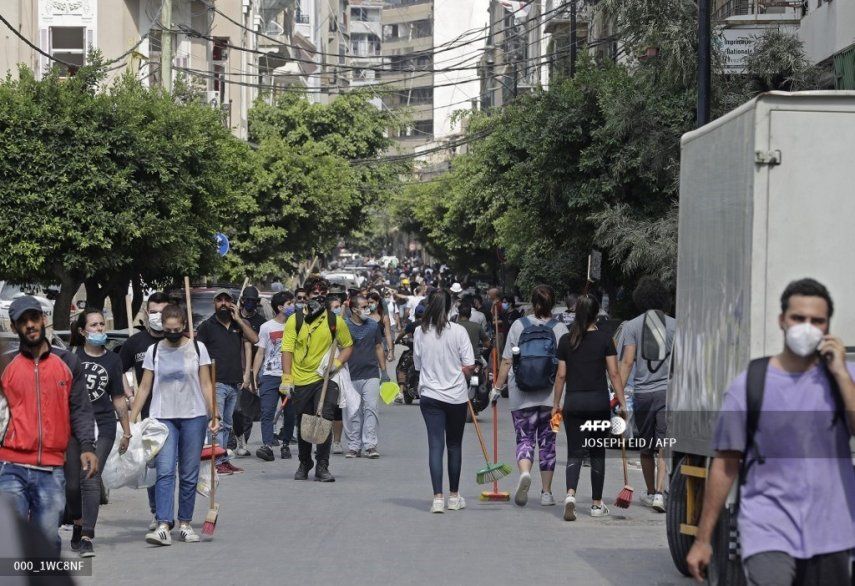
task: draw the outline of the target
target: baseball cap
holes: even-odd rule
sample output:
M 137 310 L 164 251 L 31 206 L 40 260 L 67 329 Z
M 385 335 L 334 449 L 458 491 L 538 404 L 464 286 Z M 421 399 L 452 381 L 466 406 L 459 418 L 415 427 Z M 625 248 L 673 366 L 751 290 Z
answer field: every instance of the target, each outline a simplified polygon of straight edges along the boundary
M 259 299 L 260 295 L 258 289 L 254 286 L 247 286 L 243 291 L 242 299 Z
M 454 293 L 459 293 L 463 291 L 462 287 L 460 283 L 454 282 L 450 288 L 450 291 Z
M 229 296 L 228 297 L 234 301 L 234 296 L 232 292 L 228 289 L 223 288 L 215 291 L 214 298 L 215 299 L 223 295 Z
M 17 322 L 25 312 L 33 310 L 43 313 L 42 306 L 36 298 L 28 295 L 25 295 L 20 297 L 15 298 L 10 305 L 9 310 L 9 317 L 12 322 Z

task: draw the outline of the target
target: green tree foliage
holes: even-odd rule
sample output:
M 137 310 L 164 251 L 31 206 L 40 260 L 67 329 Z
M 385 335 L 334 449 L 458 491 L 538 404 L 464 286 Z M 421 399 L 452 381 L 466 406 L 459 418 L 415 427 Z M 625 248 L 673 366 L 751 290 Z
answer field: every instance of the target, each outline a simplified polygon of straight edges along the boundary
M 606 252 L 603 286 L 611 292 L 647 272 L 671 279 L 675 273 L 680 136 L 694 127 L 696 116 L 696 3 L 690 0 L 603 0 L 597 8 L 608 12 L 621 32 L 624 63 L 594 64 L 585 52 L 580 53 L 574 79 L 555 79 L 547 91 L 536 92 L 486 116 L 475 116 L 469 125 L 470 151 L 453 159 L 451 172 L 429 185 L 411 186 L 396 204 L 399 218 L 442 256 L 466 265 L 467 250 L 474 259 L 486 247 L 503 247 L 521 290 L 543 281 L 560 291 L 578 290 L 584 281 L 587 255 L 594 246 Z M 803 89 L 816 83 L 817 76 L 809 67 L 797 39 L 784 33 L 772 32 L 760 39 L 745 75 L 727 76 L 721 73 L 722 57 L 715 54 L 714 115 L 719 115 L 767 89 Z
M 220 123 L 215 112 L 199 104 L 179 104 L 162 92 L 145 88 L 129 75 L 103 91 L 97 91 L 102 75 L 97 54 L 93 64 L 66 81 L 53 72 L 38 81 L 30 70 L 21 68 L 18 81 L 8 78 L 0 84 L 0 193 L 5 212 L 0 218 L 0 275 L 16 282 L 61 283 L 55 314 L 57 328 L 68 322 L 69 301 L 81 282 L 87 284 L 88 303 L 100 307 L 106 295 L 123 296 L 129 282 L 156 284 L 176 280 L 183 274 L 198 275 L 210 272 L 217 265 L 213 232 L 233 222 L 237 211 L 249 205 L 241 191 L 250 170 L 247 146 L 234 139 Z
M 329 252 L 339 239 L 365 226 L 372 209 L 386 201 L 388 192 L 398 181 L 397 169 L 389 165 L 351 165 L 352 160 L 374 158 L 390 145 L 385 133 L 390 124 L 388 116 L 371 104 L 366 96 L 354 93 L 341 96 L 328 105 L 313 104 L 301 96 L 286 93 L 270 104 L 260 99 L 249 113 L 249 140 L 257 145 L 258 175 L 250 187 L 250 193 L 258 207 L 255 213 L 246 215 L 235 227 L 234 254 L 227 259 L 229 273 L 260 278 L 277 276 L 290 271 L 299 260 L 318 252 Z

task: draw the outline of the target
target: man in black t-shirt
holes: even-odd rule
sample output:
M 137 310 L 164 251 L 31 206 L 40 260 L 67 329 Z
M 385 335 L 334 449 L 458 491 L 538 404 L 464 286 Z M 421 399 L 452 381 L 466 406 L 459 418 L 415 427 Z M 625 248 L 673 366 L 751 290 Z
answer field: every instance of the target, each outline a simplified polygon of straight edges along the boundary
M 243 384 L 244 372 L 242 361 L 246 343 L 255 344 L 258 340 L 258 336 L 248 321 L 242 317 L 230 290 L 221 288 L 214 295 L 214 314 L 199 325 L 197 332 L 197 340 L 205 345 L 212 360 L 216 361 L 216 383 L 218 412 L 222 418 L 217 440 L 219 444 L 225 446 L 233 427 L 233 418 L 240 388 Z M 217 470 L 220 475 L 227 475 L 244 471 L 231 463 L 227 453 L 217 459 Z
M 142 366 L 146 351 L 149 347 L 163 338 L 163 329 L 160 316 L 162 311 L 170 302 L 166 294 L 158 291 L 150 295 L 146 303 L 147 318 L 145 328 L 129 337 L 120 349 L 119 354 L 123 373 L 133 369 L 137 385 L 142 379 L 143 371 Z M 151 399 L 151 393 L 141 411 L 142 419 L 148 418 Z
M 244 346 L 243 379 L 234 415 L 234 434 L 236 441 L 236 456 L 248 456 L 249 452 L 246 447 L 250 437 L 253 423 L 260 411 L 257 382 L 252 376 L 252 366 L 257 348 L 254 344 L 245 341 Z M 249 286 L 244 289 L 239 305 L 241 317 L 249 323 L 255 333 L 258 334 L 262 325 L 266 321 L 261 312 L 259 290 L 253 286 Z

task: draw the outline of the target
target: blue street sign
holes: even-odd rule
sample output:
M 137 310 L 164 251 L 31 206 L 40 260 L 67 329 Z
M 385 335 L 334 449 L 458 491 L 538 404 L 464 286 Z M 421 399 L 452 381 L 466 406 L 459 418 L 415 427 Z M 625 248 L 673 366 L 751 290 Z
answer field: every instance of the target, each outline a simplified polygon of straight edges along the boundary
M 215 235 L 217 246 L 218 255 L 224 256 L 228 253 L 230 249 L 230 245 L 228 237 L 224 233 L 217 232 Z

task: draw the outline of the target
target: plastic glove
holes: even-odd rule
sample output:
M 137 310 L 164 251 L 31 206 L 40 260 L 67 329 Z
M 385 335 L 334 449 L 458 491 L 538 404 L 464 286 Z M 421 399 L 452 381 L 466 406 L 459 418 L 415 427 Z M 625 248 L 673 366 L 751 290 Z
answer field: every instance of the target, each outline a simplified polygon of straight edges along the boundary
M 381 369 L 380 374 L 380 378 L 381 384 L 383 383 L 390 382 L 390 377 L 386 371 Z
M 340 370 L 343 365 L 343 364 L 340 360 L 336 359 L 333 361 L 333 365 L 330 374 L 334 374 Z
M 501 396 L 501 389 L 496 388 L 492 388 L 489 395 L 489 400 L 491 404 L 495 404 Z
M 293 375 L 289 374 L 283 374 L 279 388 L 279 394 L 283 396 L 289 396 L 293 392 L 294 388 Z

